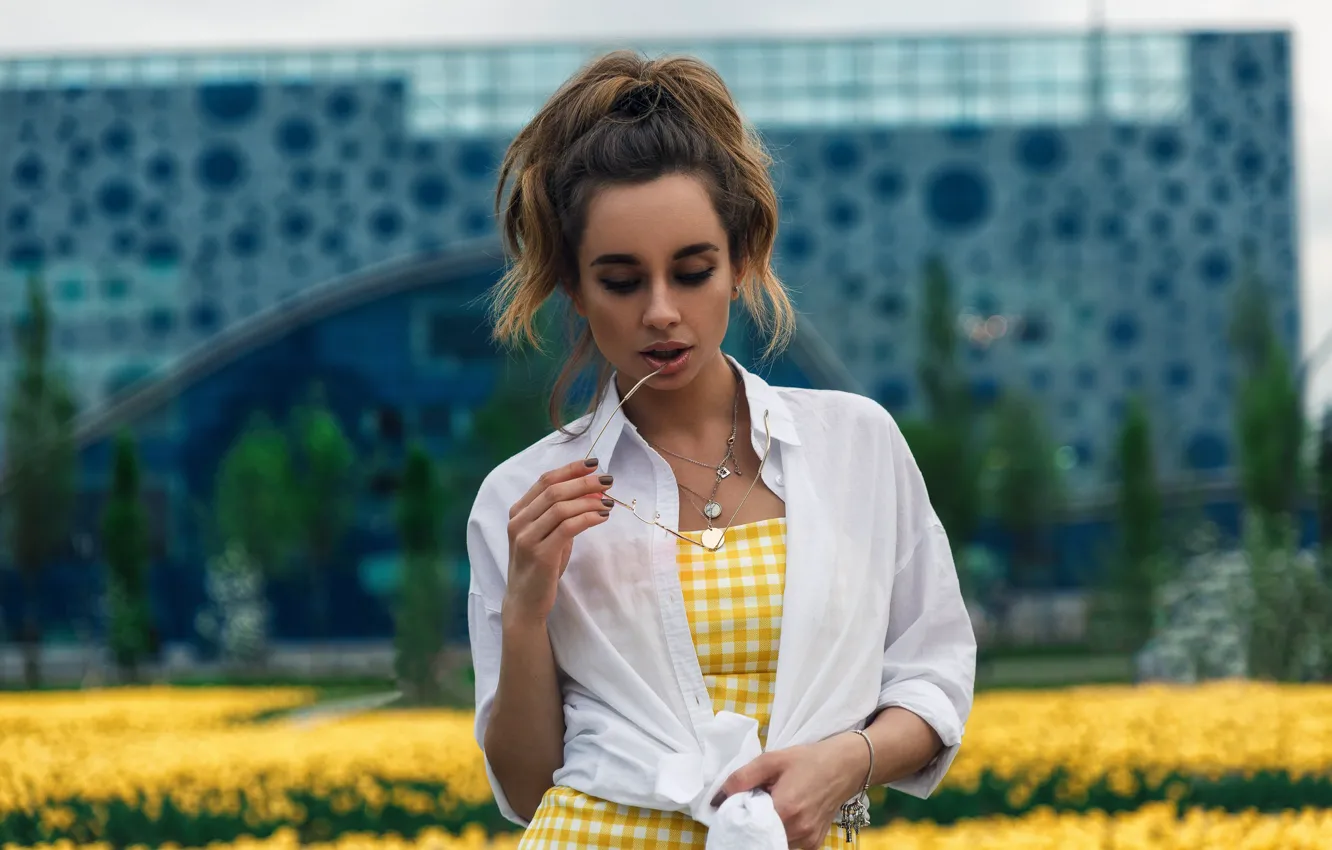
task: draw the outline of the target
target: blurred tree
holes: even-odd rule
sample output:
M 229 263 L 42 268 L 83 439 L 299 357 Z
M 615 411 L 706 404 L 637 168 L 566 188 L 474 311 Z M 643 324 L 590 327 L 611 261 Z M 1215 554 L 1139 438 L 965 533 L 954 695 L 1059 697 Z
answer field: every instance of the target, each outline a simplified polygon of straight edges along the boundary
M 1332 406 L 1328 406 L 1324 413 L 1319 434 L 1317 457 L 1317 474 L 1319 499 L 1318 504 L 1318 533 L 1321 544 L 1332 559 Z
M 67 544 L 76 490 L 77 458 L 72 429 L 76 403 L 66 383 L 50 361 L 51 313 L 43 285 L 34 277 L 28 280 L 26 309 L 16 322 L 15 333 L 19 348 L 17 366 L 8 401 L 4 456 L 8 480 L 9 538 L 12 559 L 21 576 L 25 596 L 21 630 L 25 682 L 29 688 L 39 687 L 42 631 L 40 596 L 42 572 Z
M 409 701 L 421 703 L 437 702 L 441 695 L 441 683 L 437 672 L 444 641 L 445 615 L 451 607 L 452 583 L 445 573 L 441 531 L 442 527 L 443 496 L 433 463 L 423 447 L 414 444 L 408 451 L 398 495 L 398 522 L 402 551 L 403 572 L 395 614 L 395 669 L 401 688 Z
M 1276 544 L 1284 534 L 1283 527 L 1291 523 L 1301 489 L 1301 454 L 1305 430 L 1301 395 L 1286 351 L 1277 339 L 1271 322 L 1267 294 L 1250 255 L 1236 296 L 1230 331 L 1231 343 L 1240 368 L 1241 383 L 1236 410 L 1240 482 L 1246 505 Z
M 484 405 L 473 414 L 471 443 L 479 452 L 475 457 L 487 471 L 547 435 L 552 429 L 547 416 L 547 399 L 550 375 L 541 362 L 534 359 L 520 363 L 508 362 L 502 371 L 494 390 Z
M 1264 368 L 1270 355 L 1277 345 L 1268 298 L 1256 267 L 1256 258 L 1252 245 L 1245 245 L 1242 249 L 1241 280 L 1234 298 L 1231 321 L 1228 331 L 1229 342 L 1242 372 L 1247 375 L 1257 374 Z
M 949 275 L 942 260 L 934 256 L 925 264 L 922 318 L 922 349 L 917 371 L 926 406 L 926 419 L 904 421 L 899 425 L 926 483 L 931 502 L 949 536 L 955 555 L 968 545 L 975 532 L 980 512 L 982 455 L 975 412 L 967 379 L 957 361 L 958 343 L 957 320 Z
M 991 511 L 1011 537 L 1013 577 L 1019 584 L 1027 584 L 1047 578 L 1044 572 L 1047 566 L 1046 538 L 1056 510 L 1059 496 L 1059 482 L 1052 444 L 1047 436 L 1040 412 L 1034 402 L 1020 394 L 1009 392 L 1000 399 L 994 418 L 989 461 Z
M 1249 675 L 1254 678 L 1283 681 L 1305 681 L 1332 678 L 1332 582 L 1327 566 L 1315 553 L 1300 549 L 1296 532 L 1289 521 L 1272 525 L 1255 512 L 1245 523 L 1245 552 L 1251 582 L 1247 593 L 1239 594 L 1237 609 L 1246 627 Z
M 135 684 L 139 679 L 139 661 L 148 652 L 151 621 L 148 588 L 149 548 L 147 512 L 141 500 L 139 463 L 134 439 L 130 433 L 123 432 L 116 438 L 111 486 L 102 516 L 102 548 L 108 569 L 107 590 L 110 611 L 109 642 L 123 681 Z
M 957 318 L 950 277 L 943 260 L 936 256 L 928 259 L 923 270 L 922 351 L 918 367 L 918 374 L 930 414 L 941 419 L 956 418 L 969 412 L 971 408 L 967 380 L 957 364 L 958 347 Z
M 1113 561 L 1110 590 L 1116 602 L 1119 641 L 1123 649 L 1136 652 L 1152 635 L 1154 605 L 1163 543 L 1162 533 L 1163 513 L 1153 453 L 1151 427 L 1146 406 L 1138 397 L 1130 402 L 1120 435 L 1118 453 L 1118 513 L 1121 549 Z
M 336 553 L 352 524 L 355 509 L 356 461 L 354 450 L 336 417 L 327 406 L 321 388 L 317 387 L 312 390 L 309 402 L 295 411 L 294 432 L 295 453 L 293 490 L 297 525 L 311 588 L 311 611 L 314 636 L 323 637 L 327 634 L 328 606 L 327 570 L 333 565 Z
M 450 531 L 444 542 L 445 551 L 460 552 L 465 549 L 465 523 L 477 490 L 487 474 L 501 463 L 552 432 L 548 406 L 550 391 L 561 365 L 558 359 L 546 352 L 534 351 L 511 355 L 503 361 L 493 389 L 486 402 L 474 411 L 469 433 L 445 461 L 441 470 L 441 489 L 445 506 L 445 526 Z M 543 339 L 553 334 L 554 308 L 544 308 L 540 315 Z
M 256 414 L 222 459 L 217 477 L 214 508 L 219 551 L 238 544 L 248 557 L 254 559 L 263 573 L 271 576 L 285 572 L 296 539 L 297 499 L 293 498 L 293 480 L 288 443 L 283 433 L 264 415 Z

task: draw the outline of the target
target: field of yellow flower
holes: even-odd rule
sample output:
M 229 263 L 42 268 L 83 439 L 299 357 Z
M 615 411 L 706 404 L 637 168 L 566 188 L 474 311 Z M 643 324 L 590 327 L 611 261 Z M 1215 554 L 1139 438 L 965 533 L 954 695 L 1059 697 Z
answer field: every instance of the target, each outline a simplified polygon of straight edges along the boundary
M 861 833 L 861 850 L 1119 850 L 1235 850 L 1326 850 L 1332 831 L 1332 810 L 1307 809 L 1270 814 L 1247 813 L 1235 814 L 1197 809 L 1180 814 L 1171 804 L 1151 804 L 1139 810 L 1118 815 L 1054 813 L 1044 809 L 1022 817 L 994 817 L 969 820 L 950 826 L 911 822 Z M 304 843 L 296 829 L 285 828 L 265 838 L 246 837 L 231 843 L 210 845 L 209 850 L 466 850 L 516 850 L 520 838 L 513 834 L 492 837 L 479 827 L 471 826 L 456 834 L 430 827 L 411 837 L 348 832 L 327 843 Z M 114 844 L 103 842 L 83 846 L 87 850 L 120 850 Z M 68 850 L 69 844 L 38 845 L 30 850 Z M 131 845 L 127 850 L 148 850 L 148 845 Z
M 302 689 L 246 690 L 148 688 L 75 693 L 0 695 L 0 846 L 74 845 L 203 847 L 211 844 L 274 850 L 302 845 L 511 849 L 517 843 L 490 798 L 479 751 L 471 739 L 471 714 L 444 710 L 384 710 L 344 717 L 283 716 L 283 711 L 311 704 L 316 694 Z M 876 800 L 875 823 L 893 823 L 863 836 L 864 848 L 1065 848 L 1332 847 L 1332 688 L 1235 682 L 1185 688 L 1081 688 L 1055 691 L 982 693 L 977 699 L 962 752 L 940 790 L 927 801 L 880 793 Z

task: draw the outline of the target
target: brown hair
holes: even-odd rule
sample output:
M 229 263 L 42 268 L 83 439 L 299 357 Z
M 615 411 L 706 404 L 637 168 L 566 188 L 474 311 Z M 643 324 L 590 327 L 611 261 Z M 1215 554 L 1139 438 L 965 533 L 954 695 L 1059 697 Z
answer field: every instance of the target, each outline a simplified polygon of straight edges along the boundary
M 630 51 L 616 51 L 591 61 L 562 86 L 511 143 L 501 165 L 495 207 L 510 265 L 490 295 L 495 339 L 510 347 L 526 341 L 541 350 L 537 312 L 557 291 L 570 295 L 578 280 L 576 255 L 590 198 L 601 186 L 647 182 L 671 173 L 691 173 L 705 180 L 727 236 L 732 262 L 744 272 L 737 284 L 744 307 L 768 340 L 763 356 L 770 357 L 786 347 L 795 329 L 795 311 L 771 264 L 778 219 L 777 198 L 768 170 L 771 161 L 755 131 L 744 122 L 719 74 L 705 63 L 692 57 L 644 58 Z M 553 424 L 564 431 L 563 409 L 573 383 L 584 367 L 600 358 L 586 323 L 573 323 L 573 349 L 555 383 L 549 408 Z M 609 364 L 602 363 L 593 408 L 609 373 Z

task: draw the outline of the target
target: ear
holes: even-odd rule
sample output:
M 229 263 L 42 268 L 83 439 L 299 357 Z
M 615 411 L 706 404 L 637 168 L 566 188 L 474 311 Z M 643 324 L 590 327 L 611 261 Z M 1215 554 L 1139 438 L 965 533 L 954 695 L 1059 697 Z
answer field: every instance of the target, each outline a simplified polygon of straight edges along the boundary
M 580 289 L 576 281 L 572 286 L 566 286 L 566 290 L 576 313 L 581 318 L 586 319 L 586 312 L 584 308 Z

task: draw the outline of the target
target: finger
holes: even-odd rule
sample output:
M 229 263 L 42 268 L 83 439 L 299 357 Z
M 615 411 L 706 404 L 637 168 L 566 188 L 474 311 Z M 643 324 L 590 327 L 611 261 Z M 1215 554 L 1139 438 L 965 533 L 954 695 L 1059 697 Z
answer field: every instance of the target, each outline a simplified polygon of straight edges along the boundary
M 587 474 L 580 478 L 555 484 L 539 495 L 512 520 L 512 524 L 519 528 L 527 528 L 534 542 L 545 539 L 561 522 L 578 513 L 588 510 L 610 509 L 614 503 L 607 504 L 603 494 L 614 480 L 608 475 Z
M 533 555 L 539 559 L 556 555 L 556 550 L 566 545 L 568 541 L 584 531 L 607 521 L 610 515 L 610 509 L 601 507 L 599 501 L 590 509 L 584 510 L 571 516 L 563 521 L 546 537 L 533 547 Z
M 596 458 L 591 458 L 586 461 L 580 460 L 549 470 L 541 475 L 528 490 L 510 509 L 510 518 L 514 518 L 518 514 L 542 493 L 552 486 L 556 484 L 589 475 L 591 470 L 595 470 L 599 462 Z
M 727 797 L 757 788 L 765 787 L 773 782 L 781 775 L 783 761 L 776 753 L 764 753 L 732 774 L 726 781 L 712 802 L 714 806 L 719 806 Z
M 596 473 L 586 473 L 580 477 L 550 485 L 529 502 L 516 514 L 510 515 L 509 530 L 514 536 L 540 522 L 543 515 L 560 502 L 574 500 L 588 501 L 584 497 L 594 497 L 593 504 L 601 505 L 602 495 L 614 480 L 609 476 L 600 476 Z M 536 533 L 539 541 L 564 519 L 567 514 L 543 525 Z
M 577 531 L 571 533 L 565 523 L 584 515 L 610 511 L 614 503 L 605 497 L 595 499 L 576 497 L 555 502 L 546 509 L 544 513 L 533 521 L 529 527 L 534 540 L 537 544 L 549 540 L 561 546 L 569 540 Z

